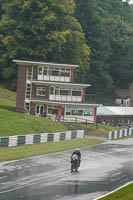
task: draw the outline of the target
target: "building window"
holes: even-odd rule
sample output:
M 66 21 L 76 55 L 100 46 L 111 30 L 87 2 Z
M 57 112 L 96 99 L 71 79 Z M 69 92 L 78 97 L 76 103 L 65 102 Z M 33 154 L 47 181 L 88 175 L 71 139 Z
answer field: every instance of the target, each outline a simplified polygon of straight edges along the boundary
M 54 92 L 54 87 L 51 87 L 50 90 L 50 94 L 52 94 L 53 96 Z
M 27 78 L 28 80 L 32 80 L 32 73 L 33 75 L 32 71 L 32 67 L 28 67 L 27 72 Z
M 69 77 L 70 75 L 70 69 L 61 68 L 60 76 Z
M 60 75 L 59 72 L 60 72 L 59 68 L 49 68 L 49 70 L 48 74 L 51 76 L 59 76 Z
M 123 105 L 124 104 L 124 100 L 121 100 L 121 104 Z
M 47 75 L 48 71 L 48 69 L 49 68 L 45 67 L 43 69 L 43 75 Z
M 82 94 L 82 89 L 78 89 L 80 88 L 76 89 L 75 88 L 73 89 L 69 88 L 71 89 L 65 88 L 55 87 L 51 87 L 50 92 L 50 94 L 54 95 L 53 94 L 57 95 L 66 96 L 80 96 L 81 98 Z
M 30 103 L 25 103 L 25 111 L 28 112 L 29 112 L 30 108 Z
M 42 115 L 44 112 L 44 105 L 42 105 L 36 104 L 36 106 L 35 113 L 39 115 Z
M 31 84 L 27 84 L 26 87 L 26 98 L 31 98 Z
M 41 75 L 42 75 L 42 67 L 39 67 L 38 70 L 38 74 Z
M 71 115 L 71 107 L 66 107 L 66 115 Z
M 83 114 L 83 109 L 73 108 L 72 109 L 72 115 L 77 115 L 82 116 Z
M 80 89 L 73 89 L 72 92 L 72 96 L 81 96 L 82 94 L 82 90 Z
M 93 116 L 94 114 L 94 108 L 84 109 L 86 108 L 80 108 L 70 107 L 66 107 L 66 115 L 70 115 L 85 116 Z
M 38 70 L 38 74 L 41 75 L 56 76 L 70 77 L 70 69 L 66 68 L 61 67 L 63 68 L 59 68 L 52 66 L 54 67 L 43 67 L 39 66 Z
M 48 114 L 57 114 L 58 110 L 58 106 L 54 106 L 50 105 L 52 106 L 48 106 Z
M 41 96 L 45 96 L 46 92 L 46 87 L 37 87 L 36 91 L 36 95 Z
M 71 90 L 65 89 L 66 88 L 61 88 L 60 91 L 60 95 L 71 96 Z
M 88 109 L 84 109 L 84 116 L 93 116 L 94 114 L 94 108 L 90 108 Z
M 55 95 L 60 95 L 60 88 L 59 87 L 55 87 Z

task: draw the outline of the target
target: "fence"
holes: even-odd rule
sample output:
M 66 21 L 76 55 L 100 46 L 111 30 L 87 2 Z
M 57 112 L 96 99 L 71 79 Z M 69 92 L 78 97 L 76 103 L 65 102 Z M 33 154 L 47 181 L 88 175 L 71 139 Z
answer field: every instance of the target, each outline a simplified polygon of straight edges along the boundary
M 56 133 L 43 133 L 37 134 L 21 135 L 12 136 L 4 137 L 0 137 L 0 147 L 11 147 L 23 145 L 29 144 L 33 144 L 49 142 L 54 142 L 63 140 L 67 140 L 77 138 L 84 138 L 84 130 L 75 130 L 73 131 L 62 132 Z
M 113 126 L 120 127 L 124 125 L 127 125 L 125 126 L 130 125 L 128 126 L 133 125 L 133 115 L 112 115 L 106 116 L 108 115 L 104 116 L 106 115 L 97 115 L 97 123 L 102 124 L 104 124 Z
M 109 140 L 121 138 L 122 137 L 133 136 L 133 128 L 127 128 L 125 129 L 113 131 L 109 131 L 109 135 L 108 138 Z

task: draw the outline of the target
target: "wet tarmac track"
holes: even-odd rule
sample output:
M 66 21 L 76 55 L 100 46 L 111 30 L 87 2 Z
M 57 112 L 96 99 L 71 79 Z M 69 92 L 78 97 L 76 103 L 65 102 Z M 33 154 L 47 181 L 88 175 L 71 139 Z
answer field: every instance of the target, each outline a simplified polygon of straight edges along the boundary
M 72 151 L 63 152 L 55 154 L 47 155 L 26 159 L 4 163 L 0 163 L 0 200 L 8 200 L 6 199 L 15 200 L 57 200 L 55 199 L 64 200 L 92 200 L 117 188 L 133 180 L 133 139 L 127 140 L 107 142 L 101 145 L 91 147 L 81 148 L 82 158 L 82 162 L 78 173 L 70 173 L 70 156 Z

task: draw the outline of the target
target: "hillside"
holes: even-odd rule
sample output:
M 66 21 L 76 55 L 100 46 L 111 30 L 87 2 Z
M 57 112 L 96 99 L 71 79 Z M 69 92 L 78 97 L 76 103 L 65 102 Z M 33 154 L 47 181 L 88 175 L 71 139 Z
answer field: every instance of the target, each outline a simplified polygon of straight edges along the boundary
M 98 97 L 107 97 L 111 92 L 111 95 L 116 88 L 127 89 L 133 80 L 133 72 L 132 68 L 133 58 L 133 6 L 121 0 L 65 0 L 61 1 L 57 0 L 53 1 L 33 1 L 35 0 L 20 1 L 16 0 L 12 1 L 0 1 L 0 40 L 1 44 L 0 53 L 0 82 L 3 83 L 11 89 L 16 89 L 18 66 L 12 61 L 15 59 L 34 61 L 70 64 L 78 64 L 80 67 L 75 72 L 75 80 L 79 83 L 91 84 L 91 87 L 87 90 L 88 94 L 97 94 Z M 112 105 L 111 101 L 108 105 Z M 16 12 L 17 9 L 20 12 Z
M 61 124 L 54 122 L 49 119 L 42 118 L 34 116 L 22 114 L 23 113 L 18 113 L 14 112 L 15 106 L 16 93 L 6 89 L 1 86 L 0 87 L 0 136 L 15 135 L 30 134 L 45 133 L 52 133 L 56 132 L 65 131 L 67 130 L 67 128 Z

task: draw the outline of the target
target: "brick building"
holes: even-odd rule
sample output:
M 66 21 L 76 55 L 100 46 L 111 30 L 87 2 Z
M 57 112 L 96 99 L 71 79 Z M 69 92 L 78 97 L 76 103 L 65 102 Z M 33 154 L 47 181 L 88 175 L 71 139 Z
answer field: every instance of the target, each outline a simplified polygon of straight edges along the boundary
M 55 116 L 59 122 L 66 117 L 70 119 L 74 117 L 80 117 L 84 119 L 96 121 L 96 109 L 100 104 L 90 103 L 86 101 L 85 88 L 91 86 L 87 84 L 81 84 L 73 83 L 74 70 L 78 65 L 62 64 L 39 62 L 27 61 L 17 60 L 13 60 L 18 66 L 18 78 L 17 87 L 16 110 L 18 112 L 26 112 L 34 115 L 41 116 L 48 116 L 55 119 Z

